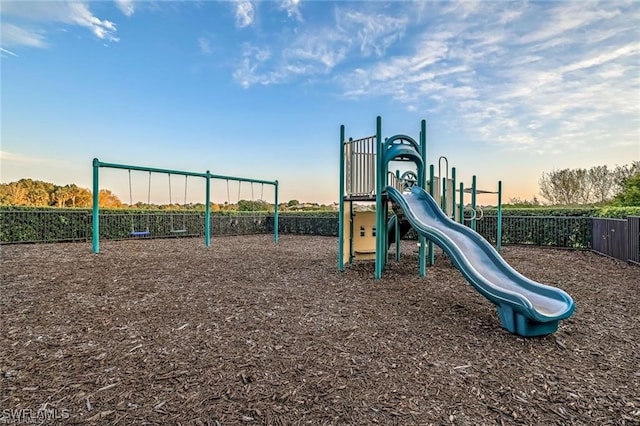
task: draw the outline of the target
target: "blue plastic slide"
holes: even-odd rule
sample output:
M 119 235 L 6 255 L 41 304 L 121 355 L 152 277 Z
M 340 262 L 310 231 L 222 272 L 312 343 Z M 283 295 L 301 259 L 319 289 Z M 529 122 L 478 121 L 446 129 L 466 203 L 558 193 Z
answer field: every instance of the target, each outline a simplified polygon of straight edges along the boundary
M 503 326 L 510 332 L 524 336 L 537 336 L 549 334 L 556 331 L 560 320 L 570 317 L 575 309 L 575 305 L 571 297 L 562 290 L 530 280 L 513 269 L 483 237 L 473 230 L 450 219 L 440 208 L 435 200 L 421 188 L 413 187 L 410 193 L 402 193 L 392 187 L 387 187 L 386 192 L 389 198 L 403 210 L 408 221 L 417 232 L 442 248 L 467 280 L 478 292 L 497 305 L 499 316 Z

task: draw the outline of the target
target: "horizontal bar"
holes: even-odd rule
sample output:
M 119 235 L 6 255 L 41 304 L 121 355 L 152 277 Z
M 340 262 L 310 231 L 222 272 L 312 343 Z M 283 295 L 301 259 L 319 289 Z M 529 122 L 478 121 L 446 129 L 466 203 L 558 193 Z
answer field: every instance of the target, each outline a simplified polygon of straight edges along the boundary
M 219 179 L 244 182 L 257 183 L 270 185 L 274 185 L 274 186 L 278 183 L 275 181 L 271 181 L 256 179 L 240 177 L 228 176 L 223 175 L 209 174 L 210 178 L 215 179 Z
M 147 167 L 130 165 L 111 163 L 102 162 L 97 159 L 94 159 L 94 166 L 105 168 L 109 168 L 118 169 L 139 171 L 161 173 L 171 174 L 178 175 L 199 177 L 206 178 L 208 174 L 204 173 L 191 172 L 176 170 Z
M 94 159 L 94 166 L 105 168 L 109 168 L 118 169 L 140 171 L 146 172 L 163 173 L 175 175 L 189 176 L 205 178 L 229 180 L 234 181 L 247 182 L 271 185 L 275 186 L 277 181 L 270 181 L 258 179 L 230 176 L 220 175 L 208 173 L 202 173 L 158 168 L 129 165 L 112 163 L 102 162 L 97 159 Z

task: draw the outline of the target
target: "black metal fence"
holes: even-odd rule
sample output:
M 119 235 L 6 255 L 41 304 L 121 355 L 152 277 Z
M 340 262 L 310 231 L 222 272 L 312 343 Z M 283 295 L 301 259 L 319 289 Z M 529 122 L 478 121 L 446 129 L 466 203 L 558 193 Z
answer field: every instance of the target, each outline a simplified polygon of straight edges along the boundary
M 513 244 L 576 249 L 591 249 L 601 254 L 640 265 L 640 217 L 629 217 L 625 220 L 617 219 L 562 216 L 517 216 L 503 215 L 502 243 L 506 245 Z M 0 244 L 76 241 L 92 241 L 92 211 L 53 209 L 41 210 L 21 209 L 0 209 Z M 149 238 L 157 238 L 204 235 L 204 212 L 153 211 L 149 212 L 115 210 L 102 212 L 100 216 L 100 239 L 129 239 L 132 231 L 149 231 Z M 226 212 L 222 214 L 213 214 L 211 218 L 211 236 L 273 233 L 273 214 L 265 212 L 242 212 L 230 214 Z M 283 234 L 293 234 L 337 236 L 338 218 L 335 212 L 306 214 L 282 212 L 279 217 L 279 232 Z M 497 216 L 486 216 L 476 224 L 476 230 L 492 244 L 496 244 Z M 406 237 L 415 239 L 415 234 L 411 233 Z
M 591 240 L 591 218 L 587 217 L 559 216 L 517 216 L 503 215 L 502 220 L 502 244 L 507 245 L 512 244 L 575 249 L 589 249 Z M 475 230 L 491 243 L 495 245 L 497 241 L 497 216 L 486 216 L 481 220 L 477 221 Z
M 0 243 L 37 243 L 83 241 L 92 241 L 92 212 L 84 210 L 51 210 L 0 210 Z M 149 232 L 147 238 L 188 237 L 204 236 L 204 212 L 183 212 L 161 211 L 146 212 L 121 210 L 123 211 L 105 211 L 100 213 L 100 239 L 129 239 L 132 232 Z M 273 216 L 266 212 L 246 213 L 211 215 L 211 235 L 223 235 L 259 234 L 273 231 Z
M 599 218 L 593 218 L 592 223 L 592 250 L 600 254 L 617 259 L 640 265 L 640 217 L 629 217 L 625 219 Z

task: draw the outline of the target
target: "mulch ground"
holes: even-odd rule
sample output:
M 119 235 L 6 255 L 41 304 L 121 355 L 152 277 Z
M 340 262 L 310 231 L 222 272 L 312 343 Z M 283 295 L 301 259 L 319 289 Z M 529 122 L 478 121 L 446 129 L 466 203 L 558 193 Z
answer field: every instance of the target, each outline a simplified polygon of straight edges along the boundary
M 529 278 L 565 289 L 577 301 L 576 315 L 562 322 L 557 333 L 539 338 L 521 338 L 501 329 L 494 306 L 475 292 L 443 256 L 423 280 L 417 276 L 416 243 L 404 242 L 402 262 L 391 261 L 382 281 L 373 280 L 373 263 L 356 264 L 340 274 L 336 269 L 336 238 L 284 235 L 276 247 L 269 236 L 216 237 L 208 250 L 200 239 L 103 242 L 99 256 L 90 253 L 90 243 L 1 246 L 0 352 L 0 422 L 9 423 L 17 411 L 47 409 L 69 423 L 221 425 L 248 424 L 454 424 L 458 425 L 531 424 L 640 424 L 640 268 L 590 253 L 507 246 L 504 258 Z

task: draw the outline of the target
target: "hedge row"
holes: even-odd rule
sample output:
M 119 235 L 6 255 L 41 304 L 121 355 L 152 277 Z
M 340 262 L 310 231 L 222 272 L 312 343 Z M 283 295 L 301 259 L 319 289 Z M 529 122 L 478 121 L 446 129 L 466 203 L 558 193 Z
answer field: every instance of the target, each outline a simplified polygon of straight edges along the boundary
M 612 215 L 640 215 L 640 208 L 620 208 L 600 209 L 598 213 L 592 209 L 559 209 L 533 208 L 505 210 L 503 217 L 502 238 L 503 244 L 529 244 L 543 246 L 586 248 L 590 247 L 591 227 L 590 217 L 606 212 Z M 0 243 L 74 241 L 90 241 L 92 236 L 92 211 L 85 209 L 58 209 L 10 208 L 0 207 Z M 152 237 L 187 236 L 204 236 L 204 211 L 187 211 L 118 209 L 114 210 L 101 210 L 100 239 L 118 239 L 129 238 L 131 231 L 149 231 Z M 273 233 L 273 212 L 212 212 L 211 223 L 211 235 L 223 235 Z M 336 236 L 338 228 L 338 212 L 282 212 L 279 216 L 279 232 L 285 234 L 295 234 Z M 484 218 L 477 222 L 477 231 L 492 243 L 496 242 L 496 219 L 491 210 L 486 210 Z M 415 233 L 410 233 L 407 238 L 415 238 Z

